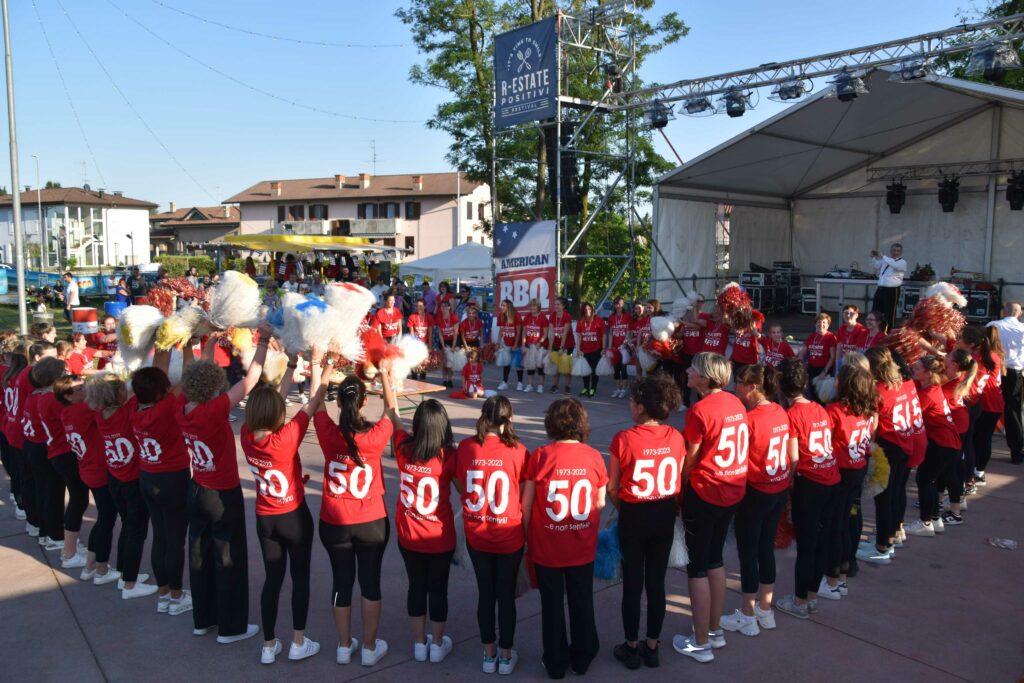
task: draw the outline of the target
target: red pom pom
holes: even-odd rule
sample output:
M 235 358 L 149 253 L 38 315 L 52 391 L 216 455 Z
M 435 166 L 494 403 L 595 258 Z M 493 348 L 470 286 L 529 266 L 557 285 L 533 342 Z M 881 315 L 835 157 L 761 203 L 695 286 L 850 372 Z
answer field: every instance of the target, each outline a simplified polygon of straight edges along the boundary
M 886 338 L 885 343 L 888 348 L 893 352 L 898 353 L 907 363 L 912 365 L 925 354 L 919 343 L 921 336 L 917 330 L 905 325 L 896 329 Z
M 791 507 L 789 499 L 787 499 L 783 512 L 779 519 L 774 544 L 775 548 L 780 550 L 789 548 L 795 537 L 795 531 L 791 517 Z
M 386 345 L 378 330 L 370 327 L 360 327 L 360 334 L 364 350 L 364 358 L 376 366 L 377 366 L 384 355 L 386 349 Z

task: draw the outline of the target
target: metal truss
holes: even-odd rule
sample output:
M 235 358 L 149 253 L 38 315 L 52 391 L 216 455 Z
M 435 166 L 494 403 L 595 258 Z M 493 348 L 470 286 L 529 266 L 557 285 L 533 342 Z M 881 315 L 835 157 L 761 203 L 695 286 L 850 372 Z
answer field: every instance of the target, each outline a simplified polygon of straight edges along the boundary
M 883 167 L 868 167 L 867 172 L 868 182 L 899 180 L 935 179 L 951 177 L 963 177 L 980 176 L 987 177 L 1008 175 L 1024 169 L 1024 159 L 1015 158 L 970 162 L 959 162 Z

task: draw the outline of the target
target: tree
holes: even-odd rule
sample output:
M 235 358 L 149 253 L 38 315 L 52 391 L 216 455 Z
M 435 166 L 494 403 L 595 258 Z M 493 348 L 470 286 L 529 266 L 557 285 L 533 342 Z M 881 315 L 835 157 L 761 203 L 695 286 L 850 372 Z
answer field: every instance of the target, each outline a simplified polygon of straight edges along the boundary
M 987 8 L 980 10 L 960 10 L 957 14 L 958 19 L 965 23 L 982 21 L 1024 13 L 1024 0 L 989 0 Z M 968 75 L 966 71 L 969 63 L 970 53 L 962 53 L 938 61 L 939 65 L 948 75 L 958 78 L 981 82 L 985 82 L 981 75 Z M 1005 87 L 1024 91 L 1024 69 L 1018 69 L 1009 72 L 999 85 Z M 1018 57 L 1024 64 L 1024 44 L 1017 44 L 1017 51 Z
M 59 189 L 62 187 L 60 183 L 56 181 L 48 180 L 45 185 L 43 189 Z

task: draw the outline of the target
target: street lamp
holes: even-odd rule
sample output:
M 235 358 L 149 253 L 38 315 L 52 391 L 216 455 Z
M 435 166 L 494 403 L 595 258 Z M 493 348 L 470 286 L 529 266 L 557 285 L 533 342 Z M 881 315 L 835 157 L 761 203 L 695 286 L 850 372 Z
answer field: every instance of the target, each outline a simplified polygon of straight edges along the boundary
M 134 242 L 133 233 L 128 233 L 127 236 L 131 243 L 131 265 L 135 265 L 135 261 Z

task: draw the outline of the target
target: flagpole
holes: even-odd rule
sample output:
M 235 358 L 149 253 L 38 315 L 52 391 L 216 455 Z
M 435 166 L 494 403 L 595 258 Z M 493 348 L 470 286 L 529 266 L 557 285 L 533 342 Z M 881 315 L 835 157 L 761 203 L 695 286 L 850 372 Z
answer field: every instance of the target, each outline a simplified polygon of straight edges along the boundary
M 12 186 L 12 206 L 15 242 L 16 276 L 20 332 L 27 335 L 28 330 L 25 291 L 24 237 L 21 216 L 21 209 L 17 145 L 13 80 L 13 68 L 9 28 L 8 7 L 7 0 L 0 0 L 5 48 L 5 61 L 9 130 L 9 140 Z

